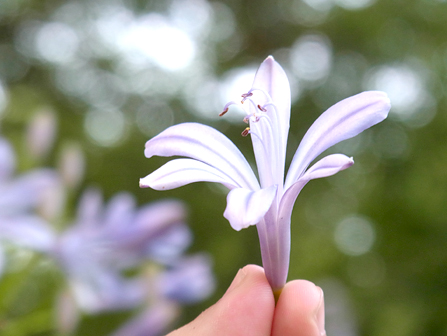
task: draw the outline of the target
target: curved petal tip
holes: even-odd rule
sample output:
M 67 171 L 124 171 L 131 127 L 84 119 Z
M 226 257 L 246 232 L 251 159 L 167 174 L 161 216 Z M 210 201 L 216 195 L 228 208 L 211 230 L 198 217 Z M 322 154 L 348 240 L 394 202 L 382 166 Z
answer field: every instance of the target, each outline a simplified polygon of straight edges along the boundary
M 242 188 L 238 188 L 231 190 L 227 197 L 227 206 L 224 213 L 224 217 L 228 220 L 233 228 L 238 231 L 251 225 L 257 225 L 269 209 L 276 195 L 277 190 L 277 186 L 273 185 L 265 189 L 254 191 Z

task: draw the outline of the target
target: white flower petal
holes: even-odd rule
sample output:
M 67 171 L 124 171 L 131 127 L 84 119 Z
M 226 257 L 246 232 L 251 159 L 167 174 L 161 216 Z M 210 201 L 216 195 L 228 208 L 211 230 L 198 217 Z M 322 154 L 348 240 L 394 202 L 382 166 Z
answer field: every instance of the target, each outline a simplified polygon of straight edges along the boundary
M 276 62 L 272 56 L 268 56 L 260 66 L 256 73 L 253 85 L 253 88 L 260 88 L 268 93 L 277 107 L 278 119 L 279 135 L 280 133 L 283 148 L 285 149 L 287 144 L 287 138 L 289 129 L 291 105 L 290 85 L 286 74 L 281 66 Z
M 255 154 L 260 179 L 262 188 L 275 184 L 282 185 L 284 179 L 285 159 L 288 133 L 289 129 L 291 103 L 289 82 L 285 73 L 281 66 L 270 55 L 260 66 L 256 74 L 253 84 L 253 96 L 251 99 L 255 104 L 248 103 L 254 114 L 264 115 L 259 120 L 250 122 L 253 146 Z M 260 113 L 255 105 L 264 107 L 267 111 Z M 269 100 L 266 94 L 271 97 Z
M 241 186 L 251 189 L 258 189 L 259 187 L 256 177 L 246 159 L 232 141 L 220 132 L 211 127 L 196 123 L 185 123 L 176 125 L 170 127 L 146 143 L 145 155 L 149 158 L 155 155 L 160 156 L 182 156 L 187 157 L 201 161 L 220 171 L 225 175 L 230 176 Z
M 320 160 L 307 170 L 306 172 L 300 180 L 309 180 L 331 176 L 342 170 L 346 169 L 353 165 L 354 163 L 353 159 L 342 154 L 333 154 L 325 157 Z
M 203 181 L 204 182 L 216 182 L 221 183 L 231 189 L 237 187 L 242 187 L 238 183 L 227 176 L 221 171 L 202 162 L 191 159 L 177 159 L 170 161 L 152 173 L 140 180 L 140 187 L 149 187 L 156 190 L 168 190 L 183 186 L 190 183 Z
M 305 174 L 296 182 L 286 190 L 281 200 L 279 208 L 279 218 L 290 218 L 295 201 L 302 189 L 310 180 L 320 178 L 331 176 L 342 170 L 346 169 L 353 165 L 354 163 L 353 159 L 341 154 L 333 154 L 325 157 L 320 160 L 307 170 Z
M 257 224 L 263 217 L 269 209 L 276 195 L 277 190 L 277 186 L 272 186 L 268 188 L 255 191 L 257 192 L 242 188 L 233 189 L 227 196 L 227 206 L 224 213 L 224 217 L 228 220 L 233 228 L 238 231 L 251 225 Z
M 285 189 L 288 188 L 300 178 L 308 166 L 317 156 L 330 147 L 339 142 L 353 137 L 370 127 L 380 122 L 386 118 L 390 109 L 390 102 L 387 96 L 384 92 L 374 91 L 368 91 L 356 95 L 343 100 L 331 107 L 318 118 L 309 129 L 302 140 L 296 152 L 289 169 L 285 184 Z

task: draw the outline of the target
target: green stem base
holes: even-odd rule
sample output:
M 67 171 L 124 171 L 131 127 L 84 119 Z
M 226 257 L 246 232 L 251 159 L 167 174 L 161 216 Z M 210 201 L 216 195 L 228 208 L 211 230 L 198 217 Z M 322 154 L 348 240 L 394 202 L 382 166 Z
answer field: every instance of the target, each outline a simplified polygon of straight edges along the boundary
M 273 292 L 275 301 L 275 305 L 276 305 L 279 299 L 281 293 L 283 289 L 284 288 L 280 288 L 278 289 L 274 289 Z

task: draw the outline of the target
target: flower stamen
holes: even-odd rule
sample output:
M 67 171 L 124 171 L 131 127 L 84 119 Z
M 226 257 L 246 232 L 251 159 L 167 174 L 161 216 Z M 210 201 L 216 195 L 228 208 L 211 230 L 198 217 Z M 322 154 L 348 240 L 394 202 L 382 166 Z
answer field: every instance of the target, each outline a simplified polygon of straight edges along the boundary
M 228 107 L 226 108 L 220 113 L 219 112 L 219 117 L 221 117 L 227 113 L 229 109 Z
M 244 137 L 248 136 L 248 135 L 250 132 L 250 127 L 246 127 L 248 128 L 245 128 L 243 132 L 240 134 Z
M 257 106 L 259 110 L 263 112 L 267 112 L 267 109 L 263 107 L 259 104 Z
M 228 112 L 230 106 L 234 104 L 238 104 L 236 102 L 232 101 L 228 102 L 224 107 L 223 110 L 219 115 L 220 117 L 224 115 Z
M 246 93 L 244 93 L 240 96 L 243 98 L 241 102 L 242 103 L 249 97 L 253 96 L 253 93 L 250 91 Z

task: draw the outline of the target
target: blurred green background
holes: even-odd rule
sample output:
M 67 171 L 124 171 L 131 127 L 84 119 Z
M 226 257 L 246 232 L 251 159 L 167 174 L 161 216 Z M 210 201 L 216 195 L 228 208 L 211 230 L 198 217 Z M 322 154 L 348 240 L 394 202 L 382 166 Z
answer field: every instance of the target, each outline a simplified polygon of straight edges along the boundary
M 217 185 L 199 183 L 164 192 L 138 188 L 138 181 L 165 162 L 164 158 L 145 159 L 143 152 L 145 141 L 172 124 L 188 121 L 203 122 L 223 132 L 253 161 L 250 139 L 239 136 L 245 125 L 235 111 L 218 118 L 224 103 L 248 89 L 255 69 L 266 56 L 271 55 L 285 68 L 291 82 L 293 101 L 288 149 L 289 162 L 302 136 L 314 120 L 327 108 L 341 99 L 370 88 L 388 92 L 392 105 L 389 118 L 366 132 L 331 149 L 354 157 L 356 164 L 335 176 L 310 182 L 297 199 L 292 218 L 292 247 L 289 279 L 309 279 L 325 290 L 328 335 L 396 336 L 425 335 L 447 335 L 447 124 L 446 101 L 447 69 L 447 0 L 244 0 L 222 1 L 192 0 L 155 1 L 129 0 L 0 0 L 0 102 L 1 134 L 12 141 L 19 156 L 19 166 L 22 171 L 35 166 L 57 167 L 61 149 L 69 143 L 79 143 L 86 159 L 85 177 L 77 192 L 90 185 L 100 186 L 106 199 L 118 191 L 127 190 L 136 196 L 140 204 L 162 198 L 173 197 L 185 200 L 189 208 L 189 222 L 195 237 L 191 251 L 206 251 L 211 254 L 218 283 L 215 295 L 203 303 L 185 307 L 179 324 L 189 321 L 221 296 L 238 270 L 248 263 L 261 264 L 257 233 L 254 227 L 235 233 L 223 216 L 226 192 Z M 9 335 L 51 335 L 53 296 L 58 276 L 50 272 L 30 272 L 32 257 L 8 271 L 0 281 L 0 335 L 5 324 Z M 24 139 L 28 123 L 40 111 L 53 113 L 57 120 L 56 142 L 49 154 L 38 162 L 29 159 Z M 115 314 L 83 319 L 77 335 L 101 335 L 119 320 Z M 78 193 L 69 199 L 69 209 L 74 209 Z

